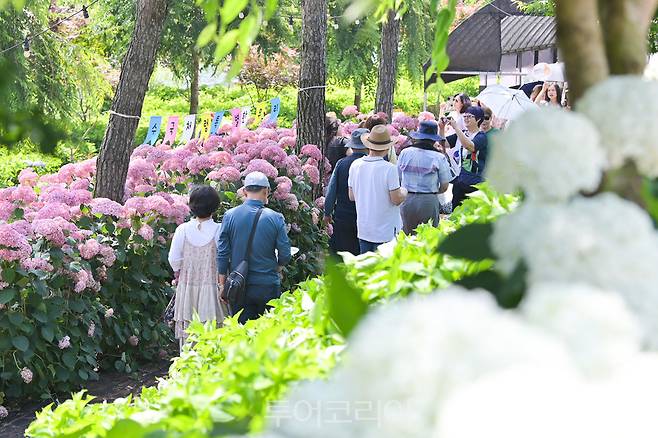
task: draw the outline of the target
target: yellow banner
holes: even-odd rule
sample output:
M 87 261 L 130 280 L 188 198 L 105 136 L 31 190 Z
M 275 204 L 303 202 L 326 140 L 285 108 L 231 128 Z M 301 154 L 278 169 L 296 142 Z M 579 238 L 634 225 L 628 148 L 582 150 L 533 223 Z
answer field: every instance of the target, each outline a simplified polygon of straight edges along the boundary
M 203 140 L 207 139 L 210 135 L 210 131 L 213 117 L 214 117 L 214 113 L 205 113 L 202 117 L 200 124 L 199 138 Z
M 253 126 L 259 126 L 261 122 L 262 122 L 267 110 L 268 106 L 269 106 L 269 102 L 259 102 L 254 105 L 254 121 Z

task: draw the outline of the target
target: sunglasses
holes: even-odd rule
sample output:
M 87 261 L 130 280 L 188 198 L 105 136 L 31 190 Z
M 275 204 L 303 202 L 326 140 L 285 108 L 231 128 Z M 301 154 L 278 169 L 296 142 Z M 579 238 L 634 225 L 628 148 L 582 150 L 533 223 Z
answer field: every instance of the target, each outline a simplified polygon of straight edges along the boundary
M 474 117 L 474 116 L 469 114 L 464 114 L 462 115 L 463 119 L 475 118 Z

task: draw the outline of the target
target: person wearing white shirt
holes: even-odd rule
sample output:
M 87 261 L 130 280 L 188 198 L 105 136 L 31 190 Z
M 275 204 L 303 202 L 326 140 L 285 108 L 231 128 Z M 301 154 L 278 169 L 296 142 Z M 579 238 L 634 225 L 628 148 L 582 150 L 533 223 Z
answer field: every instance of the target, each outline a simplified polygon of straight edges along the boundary
M 195 313 L 202 322 L 214 320 L 220 325 L 227 314 L 220 301 L 217 270 L 217 244 L 219 239 L 221 224 L 214 222 L 212 216 L 219 207 L 220 201 L 219 196 L 215 189 L 209 186 L 199 186 L 190 193 L 189 206 L 194 218 L 178 227 L 175 232 L 170 249 L 168 259 L 177 279 L 174 308 L 175 336 L 179 341 L 181 349 L 187 335 L 186 330 Z
M 361 254 L 375 250 L 382 244 L 393 240 L 402 227 L 400 212 L 400 206 L 406 198 L 406 190 L 401 188 L 397 169 L 395 165 L 384 160 L 393 141 L 386 125 L 377 125 L 368 133 L 363 134 L 361 138 L 363 143 L 369 150 L 369 155 L 354 161 L 349 170 L 348 185 L 349 199 L 355 201 L 357 216 L 357 233 Z

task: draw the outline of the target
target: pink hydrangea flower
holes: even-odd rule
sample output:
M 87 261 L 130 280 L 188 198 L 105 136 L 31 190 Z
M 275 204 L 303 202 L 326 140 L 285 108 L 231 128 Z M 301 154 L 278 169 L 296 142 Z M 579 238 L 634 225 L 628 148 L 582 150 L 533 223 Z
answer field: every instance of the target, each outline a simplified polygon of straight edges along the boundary
M 212 135 L 204 141 L 203 148 L 205 152 L 209 152 L 212 151 L 217 150 L 221 143 L 221 140 L 219 136 L 215 135 Z
M 104 317 L 107 319 L 112 318 L 114 314 L 114 312 L 113 308 L 108 308 L 105 313 Z
M 112 200 L 105 198 L 95 198 L 90 202 L 92 214 L 100 214 L 105 215 L 112 216 L 116 218 L 120 218 L 124 216 L 124 207 L 120 204 Z
M 128 338 L 128 341 L 130 345 L 135 347 L 137 346 L 139 342 L 139 338 L 137 336 L 133 335 Z
M 232 155 L 225 151 L 217 151 L 219 152 L 214 152 L 208 155 L 214 165 L 229 165 L 233 164 L 233 160 Z
M 328 237 L 333 235 L 333 226 L 332 224 L 328 224 L 326 229 Z
M 289 176 L 298 176 L 302 174 L 302 167 L 301 161 L 298 156 L 294 155 L 290 155 L 285 160 L 284 164 L 286 171 Z
M 261 153 L 260 157 L 272 163 L 277 166 L 281 166 L 285 161 L 288 155 L 286 153 L 283 149 L 276 145 L 270 145 L 263 149 Z
M 80 270 L 74 274 L 74 279 L 75 283 L 74 290 L 76 293 L 80 293 L 86 289 L 90 283 L 90 278 L 93 282 L 93 278 L 89 272 L 85 270 Z
M 299 202 L 295 194 L 291 193 L 288 193 L 285 200 L 285 205 L 290 209 L 296 212 L 299 208 Z
M 21 369 L 20 373 L 21 377 L 26 384 L 32 383 L 31 382 L 33 378 L 33 373 L 29 368 L 25 367 Z
M 113 265 L 116 260 L 116 255 L 114 250 L 112 247 L 105 245 L 101 245 L 99 251 L 101 258 L 101 262 L 104 266 L 109 267 Z
M 37 200 L 37 196 L 32 187 L 28 186 L 17 186 L 11 193 L 11 200 L 15 202 L 20 202 L 27 205 L 32 203 Z
M 273 165 L 262 159 L 255 159 L 250 161 L 244 173 L 246 175 L 252 172 L 257 171 L 264 173 L 267 177 L 273 179 L 278 176 L 278 171 Z
M 359 113 L 358 107 L 354 105 L 350 105 L 345 107 L 342 112 L 342 115 L 346 117 L 353 117 L 358 115 Z
M 2 419 L 6 418 L 9 414 L 9 412 L 5 406 L 0 405 L 0 419 Z
M 90 189 L 90 180 L 86 178 L 82 178 L 84 179 L 79 179 L 72 182 L 69 186 L 71 190 L 82 190 L 89 191 Z
M 307 164 L 301 167 L 306 175 L 307 175 L 309 179 L 312 184 L 316 185 L 320 183 L 320 176 L 318 168 L 314 166 Z
M 154 232 L 152 228 L 147 224 L 144 224 L 139 228 L 138 233 L 142 238 L 148 241 L 152 240 L 154 237 Z
M 85 259 L 89 260 L 98 255 L 101 249 L 101 245 L 96 239 L 90 239 L 78 246 L 81 256 Z
M 323 210 L 324 208 L 325 202 L 325 198 L 324 196 L 320 196 L 322 197 L 318 197 L 314 202 L 314 204 L 318 209 Z
M 53 219 L 39 219 L 34 221 L 32 227 L 35 234 L 40 235 L 53 244 L 62 247 L 66 242 L 66 237 L 65 230 L 70 234 L 78 229 L 75 225 L 60 217 L 57 217 Z
M 291 230 L 296 233 L 300 233 L 301 231 L 301 227 L 296 223 L 292 223 L 291 226 Z
M 29 258 L 21 260 L 21 266 L 27 271 L 32 271 L 39 270 L 47 272 L 53 272 L 54 268 L 48 261 L 42 258 Z
M 318 163 L 322 158 L 322 153 L 319 148 L 315 145 L 311 144 L 307 144 L 302 147 L 301 151 L 301 155 L 309 157 L 317 161 Z
M 27 236 L 18 232 L 11 224 L 0 224 L 0 248 L 0 259 L 8 261 L 15 261 L 29 258 L 32 253 L 32 248 L 28 241 Z
M 70 348 L 71 344 L 70 342 L 70 338 L 67 334 L 66 336 L 59 340 L 58 345 L 59 349 L 65 349 Z
M 143 158 L 136 158 L 131 160 L 128 171 L 128 177 L 135 180 L 139 180 L 143 181 L 157 178 L 155 166 L 151 162 L 147 161 Z
M 218 181 L 227 183 L 231 183 L 238 182 L 241 177 L 240 170 L 230 166 L 226 166 L 221 168 L 216 171 L 211 172 L 207 177 L 210 180 Z
M 89 337 L 93 337 L 95 332 L 95 322 L 93 321 L 91 321 L 89 326 L 88 331 L 87 333 Z
M 58 217 L 66 220 L 70 220 L 71 216 L 70 210 L 68 205 L 62 203 L 52 202 L 47 203 L 36 213 L 35 220 L 49 219 L 53 219 Z
M 316 226 L 319 222 L 319 210 L 318 210 L 314 208 L 311 212 L 312 223 Z
M 153 192 L 157 189 L 151 185 L 147 184 L 140 184 L 134 187 L 133 193 L 148 193 Z
M 211 158 L 207 155 L 201 155 L 188 160 L 187 167 L 191 174 L 195 175 L 200 173 L 201 171 L 211 169 L 216 165 Z
M 285 136 L 281 138 L 280 138 L 278 142 L 278 146 L 281 148 L 286 149 L 293 149 L 296 143 L 296 138 L 293 136 Z
M 39 179 L 39 175 L 32 170 L 34 169 L 28 167 L 24 169 L 20 172 L 18 176 L 18 180 L 20 185 L 34 187 Z

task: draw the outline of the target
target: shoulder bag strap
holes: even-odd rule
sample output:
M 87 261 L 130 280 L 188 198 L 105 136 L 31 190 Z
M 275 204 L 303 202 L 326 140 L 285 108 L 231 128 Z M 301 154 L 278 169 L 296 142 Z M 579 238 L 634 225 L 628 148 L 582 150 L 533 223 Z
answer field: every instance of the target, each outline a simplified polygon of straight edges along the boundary
M 263 210 L 263 207 L 260 207 L 257 212 L 253 223 L 248 242 L 247 246 L 247 250 L 245 256 L 245 260 L 249 261 L 248 260 L 250 256 L 252 245 L 253 240 L 258 222 Z

